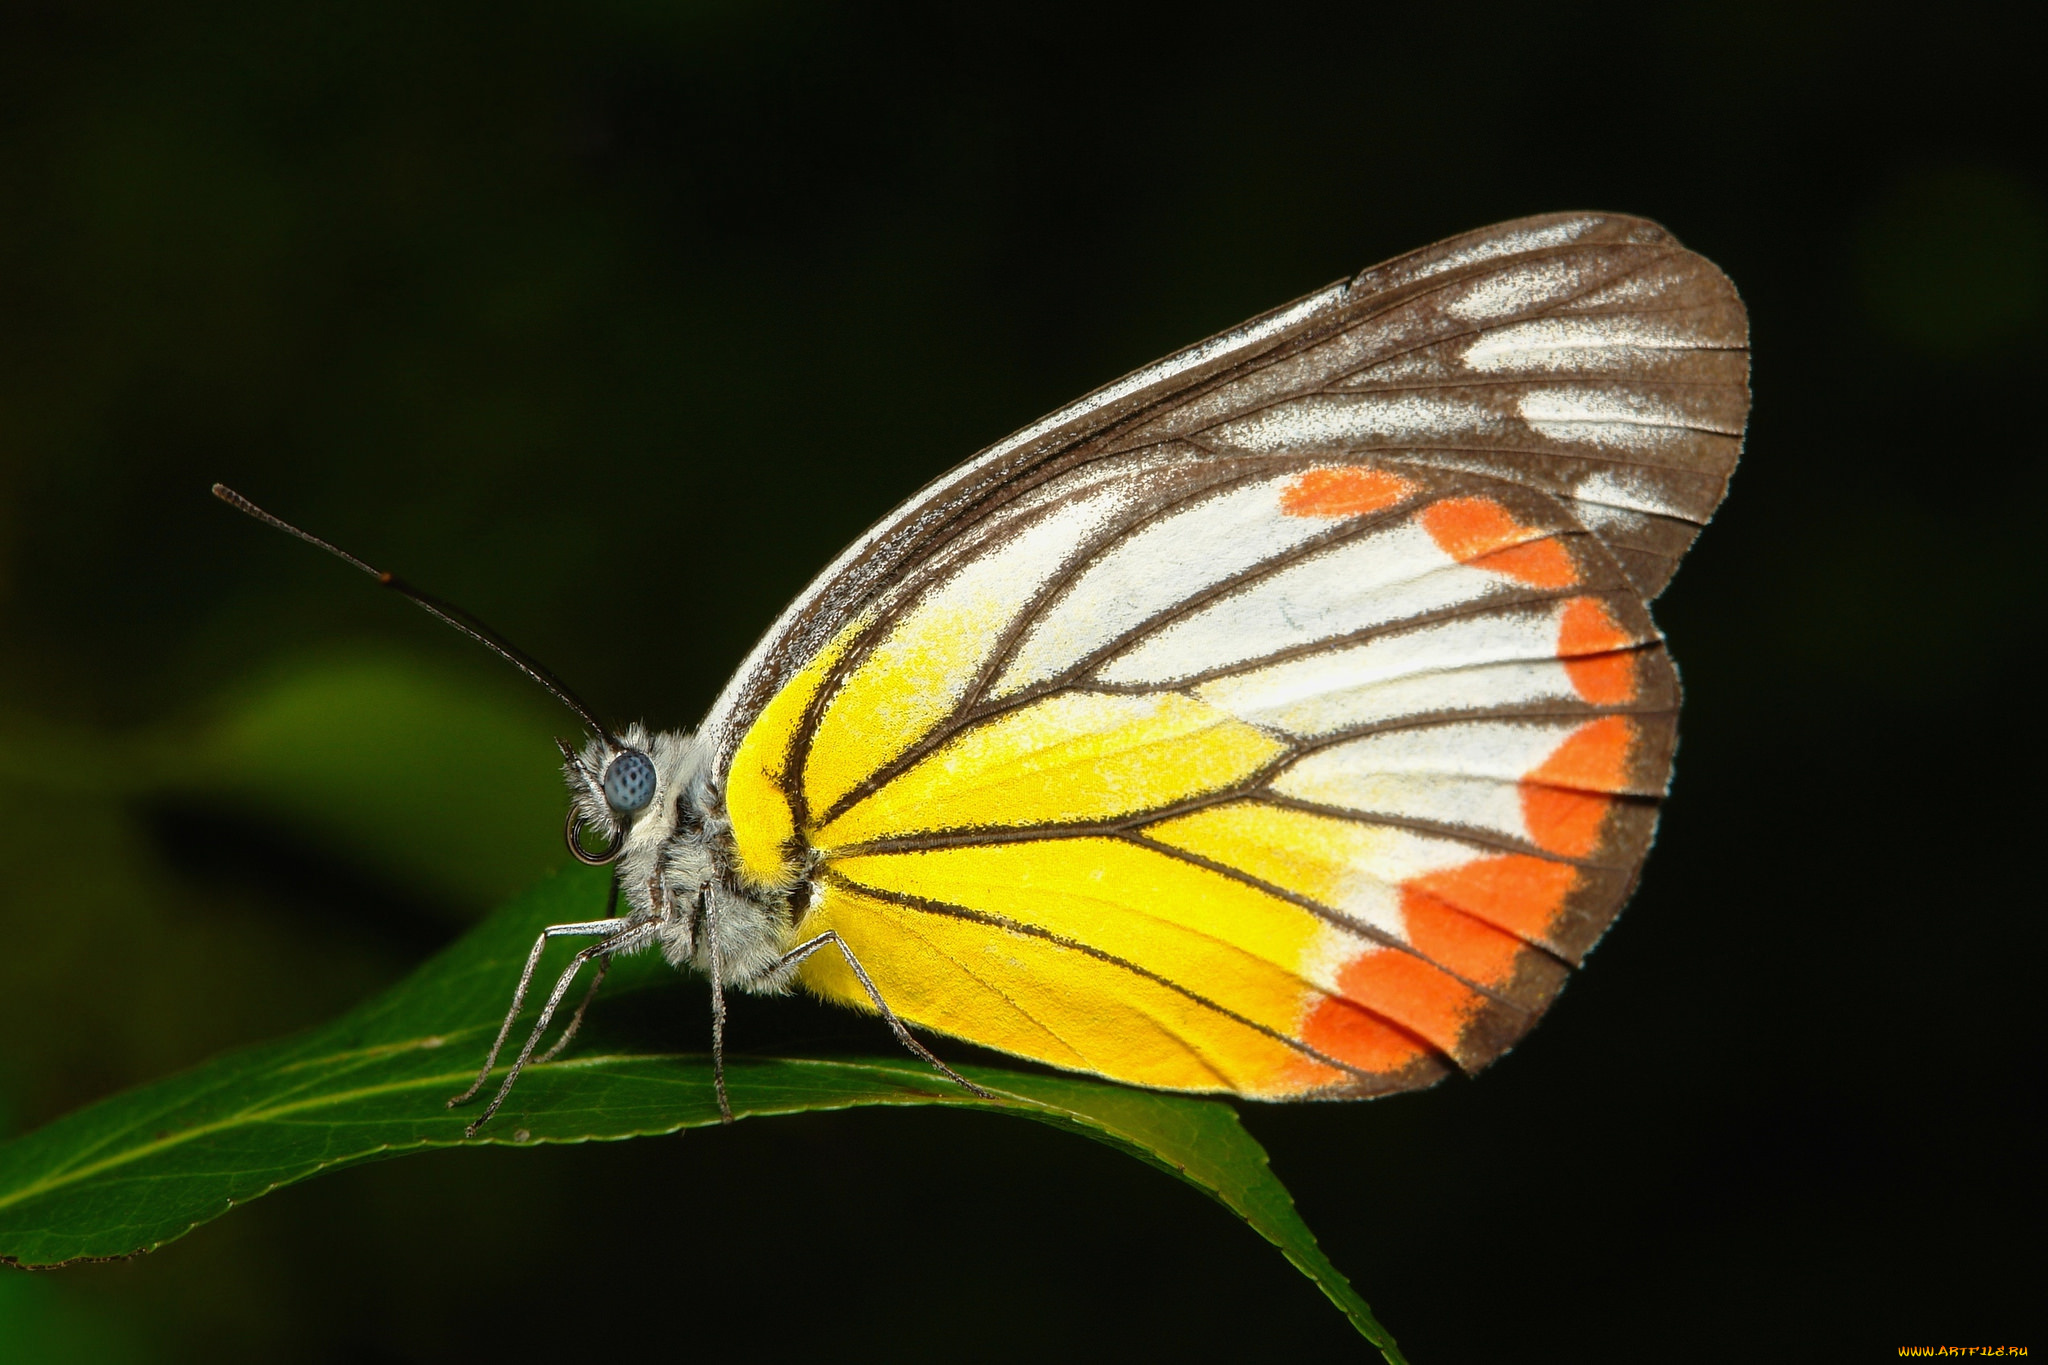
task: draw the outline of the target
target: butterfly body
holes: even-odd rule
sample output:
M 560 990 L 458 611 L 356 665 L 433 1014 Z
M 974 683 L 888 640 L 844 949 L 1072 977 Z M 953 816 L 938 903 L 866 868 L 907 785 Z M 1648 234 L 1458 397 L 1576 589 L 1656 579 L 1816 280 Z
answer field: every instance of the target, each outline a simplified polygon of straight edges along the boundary
M 1675 750 L 1679 681 L 1648 607 L 1727 491 L 1748 411 L 1747 315 L 1727 278 L 1652 222 L 1607 214 L 1558 214 L 1483 228 L 1369 269 L 1125 377 L 1001 441 L 912 496 L 841 555 L 772 625 L 694 733 L 606 732 L 554 677 L 467 617 L 406 587 L 407 595 L 508 657 L 582 714 L 597 737 L 568 760 L 571 850 L 587 862 L 615 860 L 628 914 L 550 929 L 535 946 L 484 1074 L 508 1034 L 549 935 L 596 937 L 560 979 L 497 1098 L 509 1089 L 581 965 L 650 946 L 712 979 L 718 1056 L 725 988 L 808 991 L 883 1015 L 908 1047 L 945 1069 L 903 1025 L 1136 1085 L 1274 1099 L 1364 1097 L 1481 1069 L 1525 1035 L 1623 907 L 1647 856 Z

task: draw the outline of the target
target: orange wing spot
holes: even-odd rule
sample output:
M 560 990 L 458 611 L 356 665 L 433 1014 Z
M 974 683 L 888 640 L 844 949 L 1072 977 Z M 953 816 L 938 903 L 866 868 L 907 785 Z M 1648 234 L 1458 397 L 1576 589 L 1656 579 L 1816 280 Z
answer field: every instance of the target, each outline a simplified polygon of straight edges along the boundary
M 1634 655 L 1621 652 L 1637 642 L 1618 625 L 1604 601 L 1593 597 L 1576 597 L 1566 603 L 1561 616 L 1557 647 L 1571 682 L 1583 700 L 1596 705 L 1614 705 L 1634 700 L 1637 692 Z
M 1630 789 L 1630 760 L 1637 734 L 1637 723 L 1628 716 L 1605 716 L 1580 724 L 1541 765 L 1526 774 L 1522 780 L 1590 792 L 1623 792 Z
M 1425 508 L 1418 517 L 1423 527 L 1445 552 L 1461 563 L 1503 575 L 1538 588 L 1565 588 L 1579 581 L 1578 568 L 1566 548 L 1546 532 L 1519 523 L 1505 508 L 1491 499 L 1475 497 L 1449 498 Z
M 1475 860 L 1458 867 L 1413 878 L 1404 883 L 1404 904 L 1411 896 L 1428 896 L 1526 939 L 1543 940 L 1578 880 L 1575 868 L 1533 856 L 1516 854 Z
M 1395 1073 L 1416 1062 L 1423 1054 L 1423 1049 L 1413 1038 L 1376 1015 L 1343 998 L 1333 996 L 1324 998 L 1311 1010 L 1302 1028 L 1302 1040 L 1324 1055 L 1374 1073 Z
M 1605 602 L 1595 596 L 1574 597 L 1565 603 L 1561 617 L 1558 644 L 1559 655 L 1566 657 L 1599 654 L 1629 647 L 1636 642 L 1615 620 Z
M 1534 842 L 1541 848 L 1568 857 L 1585 857 L 1598 846 L 1605 817 L 1611 803 L 1608 797 L 1526 782 L 1519 789 L 1524 822 Z
M 1410 942 L 1421 953 L 1467 979 L 1494 987 L 1506 982 L 1513 972 L 1516 958 L 1523 948 L 1520 940 L 1423 892 L 1404 891 L 1402 906 Z
M 1584 857 L 1598 847 L 1603 821 L 1612 801 L 1602 794 L 1628 790 L 1629 761 L 1636 734 L 1636 722 L 1620 715 L 1592 720 L 1576 728 L 1543 763 L 1524 776 L 1520 789 L 1523 819 L 1537 845 L 1569 857 Z
M 1405 499 L 1414 489 L 1409 481 L 1384 470 L 1365 466 L 1310 469 L 1291 479 L 1281 492 L 1280 501 L 1283 512 L 1298 517 L 1342 518 L 1381 510 Z
M 1402 951 L 1390 948 L 1369 950 L 1345 964 L 1338 973 L 1338 986 L 1347 998 L 1367 1004 L 1372 1011 L 1400 1025 L 1447 1054 L 1456 1056 L 1463 1027 L 1484 1006 L 1485 998 L 1431 964 Z
M 1504 549 L 1471 561 L 1471 566 L 1504 575 L 1538 588 L 1562 588 L 1579 582 L 1577 566 L 1564 546 L 1554 539 L 1543 539 Z

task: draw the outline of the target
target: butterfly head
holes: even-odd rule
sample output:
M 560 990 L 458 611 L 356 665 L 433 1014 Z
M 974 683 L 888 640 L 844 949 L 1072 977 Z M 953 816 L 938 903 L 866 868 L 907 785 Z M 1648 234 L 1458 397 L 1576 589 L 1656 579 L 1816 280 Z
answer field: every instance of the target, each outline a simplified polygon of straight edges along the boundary
M 590 739 L 579 752 L 560 742 L 571 799 L 565 833 L 570 851 L 581 861 L 592 866 L 621 862 L 623 872 L 630 872 L 636 850 L 653 848 L 699 820 L 700 794 L 692 790 L 702 764 L 700 749 L 691 735 L 671 732 L 653 733 L 637 723 L 616 734 Z

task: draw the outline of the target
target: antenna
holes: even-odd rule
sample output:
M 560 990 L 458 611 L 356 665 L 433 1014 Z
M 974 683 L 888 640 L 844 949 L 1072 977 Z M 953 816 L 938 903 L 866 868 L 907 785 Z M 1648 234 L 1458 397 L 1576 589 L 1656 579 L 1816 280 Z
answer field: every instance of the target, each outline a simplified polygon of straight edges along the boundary
M 622 747 L 585 704 L 550 671 L 464 610 L 423 592 L 390 572 L 379 570 L 346 551 L 266 511 L 225 485 L 215 482 L 211 491 L 217 498 L 249 516 L 331 554 L 368 575 L 513 664 L 580 716 L 590 731 L 615 750 Z

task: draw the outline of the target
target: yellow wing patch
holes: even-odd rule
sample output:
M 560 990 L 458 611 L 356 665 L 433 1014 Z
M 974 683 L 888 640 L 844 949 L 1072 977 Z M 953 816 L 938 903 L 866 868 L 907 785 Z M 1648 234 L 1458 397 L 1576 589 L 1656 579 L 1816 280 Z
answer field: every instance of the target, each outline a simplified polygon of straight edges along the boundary
M 784 884 L 794 871 L 790 852 L 796 831 L 796 815 L 788 793 L 795 783 L 789 769 L 794 757 L 795 736 L 817 693 L 866 623 L 861 619 L 850 624 L 772 697 L 736 750 L 726 778 L 726 802 L 742 874 L 758 885 Z
M 812 810 L 826 811 L 880 765 L 890 761 L 945 719 L 957 705 L 960 692 L 989 648 L 989 633 L 1002 623 L 997 610 L 983 602 L 933 603 L 894 630 L 842 684 L 826 705 L 804 772 L 805 796 Z
M 1305 981 L 1276 964 L 1299 962 L 1325 926 L 1314 915 L 1244 884 L 1150 849 L 1115 839 L 1085 838 L 947 848 L 913 853 L 858 856 L 836 861 L 834 870 L 852 884 L 900 897 L 964 907 L 1138 964 L 1177 983 L 1201 983 L 1201 993 L 1270 1028 L 1290 1031 L 1297 1023 Z
M 1094 821 L 1160 807 L 1241 781 L 1287 751 L 1281 742 L 1225 712 L 1179 693 L 1140 694 L 1063 693 L 1008 712 L 957 736 L 818 831 L 817 844 L 827 852 L 910 832 L 963 828 L 1044 825 Z
M 1398 934 L 1398 922 L 1372 903 L 1373 893 L 1386 887 L 1385 879 L 1372 877 L 1366 870 L 1397 855 L 1400 831 L 1246 801 L 1215 807 L 1148 827 L 1146 834 L 1156 841 L 1238 869 L 1262 881 L 1288 888 L 1321 904 L 1349 911 L 1361 924 Z
M 1174 986 L 1051 938 L 906 905 L 833 883 L 804 922 L 805 934 L 835 929 L 867 968 L 892 1009 L 911 1022 L 1023 1057 L 1158 1088 L 1277 1095 L 1342 1084 L 1353 1078 L 1244 1019 L 1224 1014 Z M 821 995 L 865 1010 L 873 1006 L 838 954 L 821 952 L 804 965 L 804 985 Z M 1248 996 L 1263 998 L 1272 1010 L 1285 1014 L 1303 995 L 1270 969 L 1239 962 Z M 1298 1010 L 1285 1026 L 1298 1027 Z

